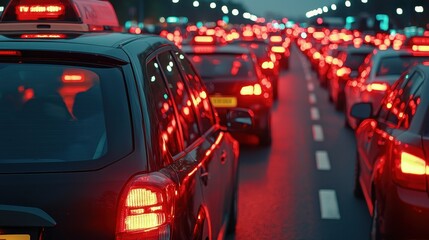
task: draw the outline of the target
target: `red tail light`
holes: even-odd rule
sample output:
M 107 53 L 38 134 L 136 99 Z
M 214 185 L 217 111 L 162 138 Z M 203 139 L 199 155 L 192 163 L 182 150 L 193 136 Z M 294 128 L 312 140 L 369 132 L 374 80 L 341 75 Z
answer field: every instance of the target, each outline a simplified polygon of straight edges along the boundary
M 270 42 L 275 43 L 279 43 L 283 41 L 283 40 L 282 36 L 271 36 L 270 38 Z
M 21 52 L 20 51 L 10 50 L 0 50 L 0 56 L 21 56 Z
M 194 42 L 197 44 L 214 44 L 215 42 L 215 40 L 213 36 L 195 36 L 194 38 Z
M 261 66 L 263 70 L 264 69 L 274 69 L 274 63 L 271 61 L 267 61 L 263 62 Z
M 245 86 L 241 88 L 240 93 L 240 94 L 244 96 L 245 95 L 261 95 L 262 93 L 262 89 L 260 84 L 255 84 L 253 85 Z
M 346 67 L 343 67 L 339 69 L 336 72 L 337 76 L 340 77 L 345 77 L 351 73 L 351 69 Z
M 398 155 L 395 160 L 394 167 L 394 172 L 393 176 L 396 183 L 404 187 L 417 190 L 424 191 L 426 190 L 426 181 L 427 169 L 428 167 L 424 158 L 416 156 L 420 154 L 412 154 L 407 152 L 401 151 Z
M 145 175 L 140 175 L 131 180 L 120 199 L 119 212 L 117 226 L 116 240 L 160 239 L 170 239 L 171 225 L 174 215 L 174 202 L 176 190 L 176 186 L 171 180 L 161 173 L 153 173 Z
M 367 85 L 366 90 L 367 91 L 369 92 L 374 91 L 387 91 L 388 87 L 388 85 L 384 83 L 374 83 Z
M 282 46 L 273 46 L 271 49 L 272 52 L 277 53 L 285 53 L 286 49 Z

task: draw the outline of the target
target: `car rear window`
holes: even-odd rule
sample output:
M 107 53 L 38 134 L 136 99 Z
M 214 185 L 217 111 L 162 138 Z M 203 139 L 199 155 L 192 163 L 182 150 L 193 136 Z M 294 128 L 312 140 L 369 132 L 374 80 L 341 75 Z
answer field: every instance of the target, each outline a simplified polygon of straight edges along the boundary
M 114 88 L 116 94 L 114 101 L 127 104 L 123 78 L 120 69 L 108 67 L 83 67 L 52 64 L 10 63 L 0 63 L 0 163 L 68 162 L 73 161 L 89 161 L 101 158 L 111 153 L 124 155 L 132 144 L 114 144 L 114 138 L 118 131 L 108 131 L 109 122 L 108 117 L 113 116 L 118 119 L 124 118 L 123 114 L 118 117 L 117 106 L 111 105 L 113 94 L 106 89 Z M 121 135 L 123 143 L 131 142 L 130 132 L 125 131 Z M 124 121 L 116 126 L 124 131 Z
M 208 81 L 213 80 L 224 80 L 229 78 L 236 79 L 254 81 L 256 74 L 254 66 L 250 56 L 246 54 L 188 54 L 190 57 L 190 59 L 203 79 Z
M 386 57 L 380 60 L 380 63 L 377 70 L 376 75 L 377 76 L 398 75 L 398 76 L 402 74 L 402 73 L 410 67 L 423 62 L 429 60 L 429 56 L 393 56 L 391 57 Z
M 349 67 L 351 70 L 356 71 L 357 71 L 360 65 L 364 62 L 365 58 L 369 53 L 350 53 L 352 54 L 348 54 L 345 62 L 345 66 Z

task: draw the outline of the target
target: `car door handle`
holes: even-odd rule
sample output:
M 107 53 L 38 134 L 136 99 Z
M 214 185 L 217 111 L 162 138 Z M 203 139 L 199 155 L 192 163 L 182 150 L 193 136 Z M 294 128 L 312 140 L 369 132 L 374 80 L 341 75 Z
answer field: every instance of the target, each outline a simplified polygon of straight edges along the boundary
M 201 171 L 200 178 L 205 186 L 207 186 L 208 182 L 208 178 L 209 174 L 208 171 L 207 171 L 203 169 L 201 169 Z
M 220 157 L 220 161 L 223 165 L 226 161 L 227 159 L 227 152 L 224 150 L 223 150 Z

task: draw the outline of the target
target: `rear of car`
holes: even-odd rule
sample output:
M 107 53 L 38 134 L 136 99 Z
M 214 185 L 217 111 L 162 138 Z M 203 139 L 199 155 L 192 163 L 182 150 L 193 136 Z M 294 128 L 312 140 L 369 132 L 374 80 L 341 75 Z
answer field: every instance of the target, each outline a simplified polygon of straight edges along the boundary
M 332 78 L 328 80 L 328 87 L 330 99 L 332 100 L 337 110 L 343 110 L 344 107 L 345 97 L 344 89 L 348 81 L 358 76 L 358 71 L 360 67 L 364 61 L 365 57 L 373 51 L 372 47 L 365 46 L 359 47 L 349 46 L 339 53 L 338 58 L 340 63 L 332 68 Z
M 223 239 L 227 231 L 235 230 L 237 202 L 238 143 L 219 121 L 203 84 L 187 58 L 172 42 L 157 36 L 141 36 L 111 32 L 115 27 L 96 25 L 97 15 L 105 13 L 103 6 L 111 6 L 108 2 L 95 0 L 47 0 L 40 3 L 25 1 L 12 1 L 8 8 L 16 14 L 8 12 L 3 16 L 14 16 L 16 20 L 0 23 L 0 126 L 2 132 L 0 139 L 0 239 L 12 240 L 93 239 Z M 251 126 L 252 118 L 250 112 L 236 110 L 225 122 L 238 128 Z M 81 2 L 88 11 L 93 10 L 89 20 L 79 16 Z M 73 16 L 65 22 L 57 20 L 65 16 Z M 245 123 L 237 122 L 244 117 Z
M 244 108 L 249 109 L 253 112 L 255 120 L 254 127 L 246 132 L 258 135 L 263 145 L 271 144 L 271 108 L 273 100 L 272 91 L 272 84 L 267 78 L 263 76 L 258 67 L 256 66 L 257 62 L 255 56 L 246 49 L 236 46 L 226 46 L 224 47 L 216 47 L 209 51 L 200 51 L 198 47 L 183 47 L 183 51 L 188 55 L 207 86 L 209 96 L 213 104 L 217 109 L 222 119 L 225 119 L 228 111 L 234 108 Z
M 355 129 L 357 124 L 350 115 L 351 106 L 355 103 L 360 102 L 369 102 L 373 104 L 374 115 L 378 110 L 385 95 L 390 89 L 399 77 L 409 68 L 425 61 L 429 60 L 429 54 L 424 52 L 418 53 L 406 49 L 396 50 L 391 49 L 384 51 L 376 51 L 368 57 L 367 62 L 361 68 L 360 76 L 354 80 L 349 82 L 348 83 L 345 90 L 346 94 L 346 123 L 353 129 Z
M 355 190 L 355 195 L 365 199 L 373 220 L 371 227 L 373 239 L 429 239 L 429 232 L 426 224 L 429 220 L 428 174 L 427 169 L 429 160 L 427 154 L 429 143 L 427 118 L 428 120 L 429 66 L 419 65 L 409 71 L 407 75 L 398 80 L 391 92 L 383 99 L 381 108 L 377 115 L 373 115 L 370 107 L 365 110 L 366 118 L 356 130 L 357 152 Z M 361 114 L 364 105 L 371 105 L 371 103 L 361 103 L 352 108 L 353 117 Z

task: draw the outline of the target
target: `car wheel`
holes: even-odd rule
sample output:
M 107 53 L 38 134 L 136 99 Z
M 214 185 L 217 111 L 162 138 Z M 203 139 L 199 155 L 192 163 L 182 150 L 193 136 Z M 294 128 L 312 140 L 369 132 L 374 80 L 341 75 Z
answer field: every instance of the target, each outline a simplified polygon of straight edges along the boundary
M 271 112 L 270 110 L 267 114 L 266 118 L 265 118 L 267 122 L 266 121 L 266 126 L 263 130 L 258 137 L 259 139 L 259 144 L 262 146 L 270 146 L 272 142 L 271 125 Z
M 374 202 L 374 207 L 372 220 L 371 224 L 370 239 L 373 240 L 380 240 L 384 239 L 383 235 L 381 231 L 380 224 L 380 218 L 378 210 L 378 203 L 376 199 Z
M 355 166 L 354 177 L 354 184 L 353 193 L 355 197 L 361 199 L 363 198 L 363 194 L 359 179 L 360 175 L 360 167 L 358 154 L 356 154 Z

